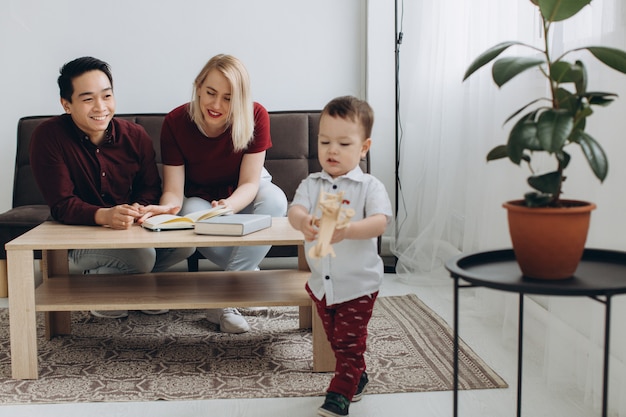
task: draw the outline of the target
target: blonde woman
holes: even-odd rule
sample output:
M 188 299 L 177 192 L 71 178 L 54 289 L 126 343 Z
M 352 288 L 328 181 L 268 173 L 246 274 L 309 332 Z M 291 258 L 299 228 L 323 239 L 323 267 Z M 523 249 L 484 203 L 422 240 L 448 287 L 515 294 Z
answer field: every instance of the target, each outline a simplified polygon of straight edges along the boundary
M 269 117 L 265 108 L 251 99 L 249 77 L 244 65 L 235 57 L 228 55 L 217 55 L 210 59 L 195 79 L 191 101 L 174 109 L 165 117 L 161 133 L 161 148 L 164 184 L 160 205 L 150 207 L 150 214 L 169 213 L 184 214 L 220 205 L 232 208 L 234 212 L 269 214 L 276 217 L 286 215 L 287 201 L 284 192 L 271 182 L 271 177 L 264 167 L 266 151 L 271 145 Z M 269 246 L 248 247 L 197 248 L 201 254 L 225 270 L 254 270 L 269 250 Z M 221 332 L 242 333 L 249 330 L 249 325 L 235 308 L 209 310 L 208 317 L 210 321 L 220 325 Z

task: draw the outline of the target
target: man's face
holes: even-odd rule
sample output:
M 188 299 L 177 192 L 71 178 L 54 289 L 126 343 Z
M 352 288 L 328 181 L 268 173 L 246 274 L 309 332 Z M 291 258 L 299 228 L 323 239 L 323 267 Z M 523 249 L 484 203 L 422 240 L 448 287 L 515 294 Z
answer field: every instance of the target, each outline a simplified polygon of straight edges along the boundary
M 72 95 L 72 101 L 70 102 L 62 98 L 61 103 L 66 113 L 70 114 L 76 125 L 85 133 L 89 136 L 92 141 L 97 144 L 104 137 L 104 133 L 115 113 L 115 100 L 111 84 L 106 74 L 98 70 L 91 70 L 77 77 L 72 80 L 74 91 Z

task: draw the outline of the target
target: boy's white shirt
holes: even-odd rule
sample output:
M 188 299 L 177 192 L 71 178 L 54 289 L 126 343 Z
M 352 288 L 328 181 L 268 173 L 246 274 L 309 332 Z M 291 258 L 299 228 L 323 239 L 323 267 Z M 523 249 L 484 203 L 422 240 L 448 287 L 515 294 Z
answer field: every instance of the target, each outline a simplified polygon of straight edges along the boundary
M 326 256 L 321 259 L 308 258 L 308 250 L 317 242 L 305 242 L 305 251 L 312 274 L 308 282 L 310 288 L 315 297 L 320 300 L 325 296 L 327 305 L 331 305 L 341 303 L 374 293 L 379 290 L 384 272 L 383 262 L 378 253 L 377 237 L 372 239 L 356 240 L 347 239 L 332 245 L 337 257 Z M 351 221 L 357 221 L 375 214 L 386 215 L 388 224 L 393 216 L 391 204 L 387 191 L 381 181 L 371 175 L 364 173 L 358 165 L 357 167 L 345 175 L 334 179 L 324 171 L 311 174 L 301 182 L 291 204 L 304 206 L 313 216 L 320 217 L 320 213 L 316 212 L 320 190 L 329 193 L 344 192 L 344 199 L 350 202 L 344 206 L 355 210 L 355 214 Z

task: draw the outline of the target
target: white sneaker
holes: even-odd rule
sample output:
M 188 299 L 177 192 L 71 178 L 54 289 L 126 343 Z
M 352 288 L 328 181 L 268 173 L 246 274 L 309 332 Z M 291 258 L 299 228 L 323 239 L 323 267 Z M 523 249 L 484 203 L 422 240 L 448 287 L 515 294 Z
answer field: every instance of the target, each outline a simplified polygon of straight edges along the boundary
M 222 332 L 235 334 L 248 332 L 250 330 L 250 326 L 237 309 L 233 308 L 226 308 L 224 309 L 211 309 L 207 310 L 207 318 L 211 323 L 218 324 Z
M 253 315 L 258 316 L 263 315 L 267 315 L 269 311 L 269 307 L 246 307 L 241 309 L 243 310 L 245 315 Z
M 128 316 L 128 311 L 126 310 L 113 310 L 101 311 L 91 310 L 91 314 L 96 317 L 102 318 L 115 319 L 124 318 Z
M 141 310 L 142 313 L 148 315 L 160 315 L 168 313 L 170 311 L 167 309 L 161 309 L 157 310 Z

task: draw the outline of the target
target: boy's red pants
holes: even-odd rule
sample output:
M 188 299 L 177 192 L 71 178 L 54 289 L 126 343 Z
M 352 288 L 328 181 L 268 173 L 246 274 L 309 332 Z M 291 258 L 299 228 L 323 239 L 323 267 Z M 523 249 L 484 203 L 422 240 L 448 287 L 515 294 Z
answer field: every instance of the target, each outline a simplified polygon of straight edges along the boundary
M 315 298 L 307 285 L 306 289 L 313 300 L 336 358 L 336 364 L 334 376 L 327 391 L 341 394 L 351 401 L 355 392 L 362 374 L 366 368 L 364 354 L 366 350 L 367 328 L 378 292 L 339 304 L 327 306 L 325 296 L 321 301 Z

